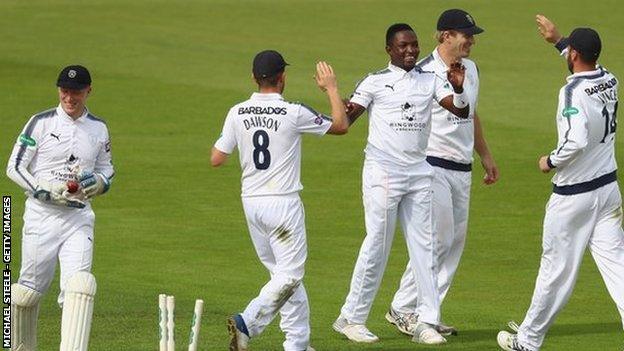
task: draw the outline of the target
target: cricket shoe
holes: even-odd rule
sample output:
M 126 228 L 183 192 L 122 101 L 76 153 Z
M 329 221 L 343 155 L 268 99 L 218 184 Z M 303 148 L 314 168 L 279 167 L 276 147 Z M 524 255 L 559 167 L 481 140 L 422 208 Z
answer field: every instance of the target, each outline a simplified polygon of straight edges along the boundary
M 519 343 L 517 339 L 517 335 L 506 331 L 500 331 L 497 336 L 497 340 L 498 344 L 503 350 L 510 351 L 534 351 L 528 348 L 527 348 Z
M 435 326 L 422 322 L 417 322 L 417 323 L 414 329 L 414 334 L 412 338 L 413 342 L 424 344 L 435 345 L 446 343 L 447 341 L 435 328 Z
M 227 319 L 227 325 L 230 337 L 229 351 L 248 351 L 248 345 L 250 337 L 246 326 L 244 321 L 241 315 L 237 314 Z
M 379 338 L 367 329 L 365 325 L 361 324 L 351 324 L 344 318 L 341 315 L 333 324 L 333 329 L 339 333 L 343 334 L 350 340 L 360 343 L 373 343 L 379 341 Z
M 417 323 L 417 319 L 418 315 L 415 313 L 403 313 L 395 311 L 391 306 L 388 311 L 385 315 L 386 320 L 391 324 L 395 326 L 401 333 L 412 336 L 414 335 L 414 330 Z

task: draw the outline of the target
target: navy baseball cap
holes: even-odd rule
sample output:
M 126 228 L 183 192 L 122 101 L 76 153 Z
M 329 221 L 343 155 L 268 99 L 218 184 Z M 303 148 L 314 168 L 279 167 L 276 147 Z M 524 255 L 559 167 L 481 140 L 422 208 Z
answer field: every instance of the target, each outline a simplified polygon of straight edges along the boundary
M 475 22 L 471 15 L 469 15 L 466 11 L 459 9 L 450 9 L 443 12 L 440 16 L 437 23 L 437 30 L 441 31 L 446 30 L 453 30 L 462 32 L 468 35 L 473 35 L 478 34 L 484 32 L 483 28 L 478 27 Z
M 259 78 L 264 78 L 271 77 L 284 70 L 285 66 L 289 65 L 287 64 L 280 53 L 274 50 L 266 50 L 261 52 L 256 55 L 253 61 L 253 69 L 252 69 L 254 77 Z
M 74 89 L 80 90 L 85 88 L 91 85 L 91 77 L 89 71 L 84 66 L 78 65 L 71 65 L 64 68 L 59 74 L 56 85 L 61 88 Z
M 601 40 L 597 32 L 590 28 L 575 28 L 571 33 L 568 39 L 568 43 L 573 49 L 577 51 L 585 58 L 593 60 L 597 60 L 600 54 L 601 50 Z

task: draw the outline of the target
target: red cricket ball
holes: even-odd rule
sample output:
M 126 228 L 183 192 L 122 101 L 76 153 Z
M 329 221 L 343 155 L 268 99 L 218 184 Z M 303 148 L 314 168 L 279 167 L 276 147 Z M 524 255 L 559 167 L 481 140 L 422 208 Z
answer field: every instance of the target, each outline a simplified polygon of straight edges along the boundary
M 79 188 L 79 184 L 77 181 L 71 180 L 67 182 L 67 189 L 69 193 L 73 193 L 77 192 Z

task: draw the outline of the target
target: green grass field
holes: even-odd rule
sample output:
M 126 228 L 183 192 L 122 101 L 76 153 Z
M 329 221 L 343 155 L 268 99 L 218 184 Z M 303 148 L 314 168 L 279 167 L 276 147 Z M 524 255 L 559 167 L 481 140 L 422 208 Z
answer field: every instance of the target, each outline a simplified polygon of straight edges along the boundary
M 541 223 L 550 188 L 549 178 L 537 172 L 536 159 L 556 146 L 555 114 L 558 91 L 568 73 L 563 60 L 539 38 L 533 18 L 537 12 L 552 17 L 565 34 L 577 26 L 593 26 L 604 40 L 601 63 L 622 78 L 624 74 L 622 28 L 624 5 L 617 1 L 431 1 L 201 1 L 95 0 L 91 1 L 45 0 L 3 0 L 0 4 L 0 81 L 2 113 L 0 120 L 0 159 L 5 165 L 14 141 L 30 115 L 58 104 L 54 82 L 61 67 L 78 62 L 91 68 L 94 90 L 88 104 L 91 111 L 107 120 L 112 137 L 117 177 L 110 193 L 93 201 L 97 216 L 94 273 L 99 281 L 90 350 L 157 350 L 157 296 L 163 292 L 176 295 L 178 348 L 185 347 L 195 297 L 206 301 L 201 337 L 201 350 L 222 350 L 227 347 L 226 316 L 241 310 L 269 277 L 256 257 L 246 229 L 239 196 L 240 172 L 235 158 L 221 169 L 211 169 L 208 156 L 229 106 L 247 98 L 255 88 L 250 77 L 252 55 L 265 48 L 279 49 L 290 64 L 285 98 L 302 101 L 328 112 L 326 97 L 315 87 L 312 77 L 316 60 L 327 59 L 338 73 L 343 96 L 350 94 L 355 83 L 368 72 L 385 67 L 384 34 L 388 24 L 407 21 L 418 31 L 422 58 L 434 48 L 433 34 L 438 15 L 449 6 L 468 10 L 487 32 L 478 36 L 473 56 L 481 71 L 480 115 L 492 150 L 503 175 L 497 185 L 488 188 L 478 182 L 483 173 L 479 166 L 475 170 L 468 243 L 455 282 L 443 307 L 444 320 L 462 331 L 445 346 L 433 348 L 414 344 L 386 323 L 384 316 L 402 273 L 407 255 L 402 235 L 398 232 L 386 274 L 367 325 L 383 340 L 368 346 L 353 344 L 330 329 L 347 292 L 354 262 L 365 232 L 360 187 L 367 122 L 361 118 L 346 137 L 304 138 L 302 167 L 309 247 L 306 281 L 312 312 L 312 345 L 318 350 L 497 350 L 495 335 L 511 318 L 521 322 L 530 301 L 541 253 Z M 620 350 L 624 342 L 620 317 L 589 255 L 584 263 L 574 294 L 548 335 L 543 350 Z M 58 278 L 44 300 L 40 317 L 40 350 L 57 350 L 60 337 L 60 311 L 56 303 Z M 20 237 L 24 195 L 7 177 L 0 177 L 0 193 L 14 195 L 13 278 L 17 279 L 20 263 Z M 252 343 L 253 350 L 281 350 L 282 335 L 275 323 Z M 620 137 L 618 161 L 624 165 Z

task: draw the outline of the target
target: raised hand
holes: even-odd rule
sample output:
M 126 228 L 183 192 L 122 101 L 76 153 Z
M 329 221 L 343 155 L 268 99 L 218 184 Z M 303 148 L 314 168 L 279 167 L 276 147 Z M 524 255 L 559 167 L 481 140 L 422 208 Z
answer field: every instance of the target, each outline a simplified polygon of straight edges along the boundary
M 558 43 L 563 37 L 559 32 L 554 24 L 551 20 L 544 16 L 539 13 L 536 17 L 536 22 L 540 33 L 543 38 L 548 42 L 554 44 Z
M 337 80 L 332 67 L 327 63 L 323 61 L 319 61 L 316 66 L 316 72 L 315 79 L 317 84 L 322 91 L 332 90 L 333 89 L 337 89 Z
M 449 82 L 452 86 L 454 91 L 457 93 L 463 92 L 463 84 L 465 77 L 465 67 L 459 62 L 453 62 L 447 72 L 447 78 Z

